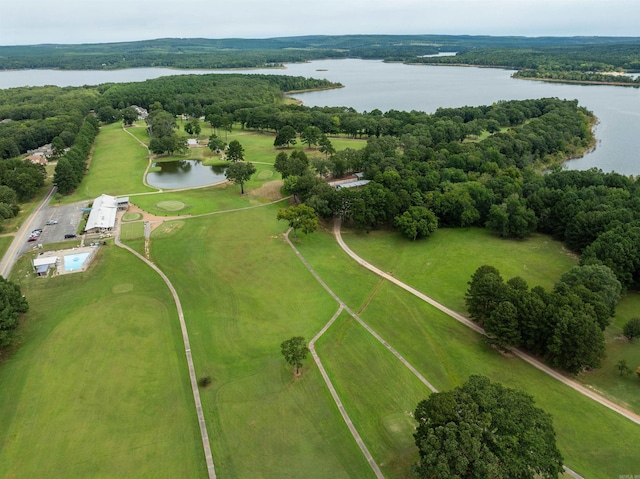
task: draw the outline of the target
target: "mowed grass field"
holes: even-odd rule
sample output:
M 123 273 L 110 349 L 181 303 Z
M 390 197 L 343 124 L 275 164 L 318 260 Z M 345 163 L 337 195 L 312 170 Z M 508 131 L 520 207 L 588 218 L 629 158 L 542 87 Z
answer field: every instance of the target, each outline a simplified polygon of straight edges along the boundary
M 562 274 L 577 264 L 577 258 L 559 243 L 543 235 L 535 235 L 523 241 L 511 241 L 498 238 L 485 229 L 469 229 L 440 229 L 426 241 L 410 242 L 397 233 L 378 231 L 367 235 L 343 232 L 343 236 L 352 249 L 366 259 L 458 312 L 465 313 L 464 294 L 472 274 L 480 265 L 487 264 L 497 267 L 505 281 L 515 276 L 522 276 L 532 288 L 539 285 L 550 291 Z M 606 330 L 607 344 L 607 356 L 604 360 L 601 368 L 578 375 L 577 380 L 593 387 L 606 396 L 640 414 L 640 382 L 635 374 L 621 377 L 616 367 L 619 360 L 624 359 L 633 371 L 640 365 L 640 340 L 631 343 L 622 336 L 622 327 L 630 318 L 640 316 L 640 294 L 632 292 L 621 299 L 611 326 Z
M 134 137 L 122 129 L 122 123 L 118 122 L 113 124 L 101 127 L 100 131 L 95 141 L 94 149 L 89 170 L 74 194 L 57 199 L 63 204 L 92 199 L 102 194 L 115 195 L 124 195 L 143 192 L 154 191 L 156 190 L 143 185 L 143 175 L 148 163 L 148 152 Z
M 488 346 L 481 336 L 394 285 L 371 278 L 372 274 L 361 268 L 351 266 L 355 263 L 343 253 L 328 234 L 314 234 L 299 246 L 300 251 L 332 289 L 355 310 L 359 310 L 361 318 L 365 321 L 408 360 L 439 390 L 450 389 L 462 383 L 470 374 L 482 374 L 507 386 L 519 388 L 534 396 L 537 405 L 552 414 L 559 444 L 567 465 L 587 477 L 608 478 L 622 470 L 635 470 L 640 464 L 636 445 L 640 440 L 640 427 L 567 387 L 516 358 L 504 357 Z M 365 376 L 360 369 L 338 364 L 332 368 L 332 374 L 343 376 L 342 382 L 353 386 L 343 390 L 350 414 L 362 415 L 381 424 L 388 411 L 360 399 L 358 391 Z M 378 432 L 364 438 L 370 448 L 378 447 L 386 441 L 384 432 L 380 426 Z M 395 466 L 388 472 L 391 477 L 406 477 L 407 463 L 402 469 L 400 455 Z M 403 391 L 406 381 L 400 377 L 395 382 L 392 376 L 386 376 L 390 390 Z M 362 284 L 378 284 L 367 295 Z M 352 286 L 358 287 L 359 293 L 352 293 Z M 382 348 L 375 341 L 370 347 Z M 405 434 L 413 434 L 407 428 Z M 414 459 L 408 454 L 408 462 Z M 360 348 L 354 341 L 353 347 Z
M 301 377 L 294 377 L 293 368 L 284 363 L 280 351 L 280 343 L 296 335 L 311 339 L 334 314 L 338 306 L 311 276 L 280 236 L 287 226 L 275 220 L 276 212 L 284 203 L 244 211 L 166 223 L 152 232 L 151 259 L 165 271 L 180 294 L 191 339 L 191 347 L 198 376 L 208 375 L 213 383 L 201 392 L 217 473 L 222 477 L 246 478 L 261 477 L 371 477 L 371 471 L 344 424 L 317 369 L 307 360 Z
M 217 214 L 165 222 L 151 233 L 151 259 L 167 274 L 181 296 L 197 375 L 212 380 L 201 392 L 217 475 L 230 478 L 279 477 L 373 477 L 372 472 L 344 423 L 312 359 L 307 359 L 298 378 L 280 355 L 280 342 L 298 334 L 310 340 L 336 312 L 338 305 L 305 268 L 281 236 L 287 225 L 275 220 L 277 210 L 289 203 L 264 204 L 280 197 L 280 183 L 271 165 L 276 157 L 272 136 L 235 129 L 228 137 L 242 142 L 247 160 L 265 163 L 247 185 L 248 195 L 241 196 L 236 185 L 130 197 L 133 203 L 157 215 Z M 161 279 L 130 254 L 111 245 L 101 248 L 97 262 L 87 272 L 44 280 L 26 279 L 26 259 L 13 276 L 21 281 L 31 305 L 17 351 L 0 366 L 0 477 L 206 477 L 206 472 L 175 307 Z M 295 244 L 332 289 L 440 390 L 454 388 L 472 374 L 483 374 L 508 386 L 521 388 L 534 396 L 538 405 L 553 415 L 559 445 L 569 466 L 589 478 L 609 478 L 639 470 L 640 428 L 517 359 L 502 356 L 488 346 L 479 335 L 361 267 L 345 254 L 325 228 L 304 236 Z M 431 393 L 398 360 L 354 320 L 343 313 L 317 344 L 320 356 L 361 436 L 388 478 L 406 478 L 417 458 L 411 414 L 417 403 Z M 517 275 L 548 288 L 577 261 L 557 244 L 540 235 L 523 242 L 500 240 L 479 229 L 442 230 L 426 241 L 411 243 L 398 235 L 382 232 L 359 235 L 345 231 L 345 240 L 365 258 L 453 308 L 464 312 L 463 295 L 472 272 L 482 264 L 495 264 L 506 279 Z M 86 189 L 111 188 L 117 194 L 148 190 L 141 185 L 147 152 L 128 134 L 112 124 L 97 137 L 119 149 L 126 136 L 143 152 L 144 160 L 117 170 L 109 181 L 93 174 L 108 161 L 117 161 L 110 148 L 93 158 Z M 141 253 L 140 223 L 127 223 L 128 243 Z M 631 315 L 638 302 L 623 302 L 615 327 L 620 328 L 623 315 Z M 339 140 L 363 146 L 365 141 Z M 258 208 L 228 212 L 248 205 Z M 135 136 L 145 141 L 142 128 Z
M 114 246 L 103 246 L 88 271 L 45 279 L 25 277 L 30 264 L 24 257 L 13 272 L 13 279 L 19 281 L 30 304 L 30 310 L 20 331 L 19 346 L 0 366 L 0 477 L 58 478 L 81 477 L 204 477 L 206 471 L 175 306 L 168 290 L 157 274 L 145 267 L 129 253 Z

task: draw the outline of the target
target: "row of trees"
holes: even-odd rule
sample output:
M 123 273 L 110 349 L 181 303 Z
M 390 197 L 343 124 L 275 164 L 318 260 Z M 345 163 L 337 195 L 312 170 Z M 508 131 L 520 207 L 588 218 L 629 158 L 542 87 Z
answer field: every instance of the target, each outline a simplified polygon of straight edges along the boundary
M 530 289 L 524 279 L 516 277 L 505 282 L 497 269 L 486 265 L 479 268 L 472 276 L 465 298 L 466 306 L 473 320 L 483 325 L 490 340 L 501 347 L 521 347 L 534 354 L 545 357 L 551 365 L 575 373 L 587 368 L 598 368 L 605 354 L 605 340 L 603 331 L 609 324 L 621 292 L 621 285 L 612 270 L 603 265 L 590 265 L 574 267 L 563 275 L 552 291 L 548 292 L 538 286 Z
M 91 114 L 86 117 L 80 130 L 76 136 L 73 146 L 59 159 L 56 165 L 54 175 L 53 182 L 57 187 L 60 194 L 65 195 L 74 191 L 80 183 L 86 174 L 87 164 L 95 138 L 99 131 L 99 125 L 98 120 Z
M 20 315 L 26 313 L 29 308 L 28 302 L 22 293 L 20 287 L 16 284 L 0 276 L 0 351 L 4 350 L 12 344 L 19 321 Z

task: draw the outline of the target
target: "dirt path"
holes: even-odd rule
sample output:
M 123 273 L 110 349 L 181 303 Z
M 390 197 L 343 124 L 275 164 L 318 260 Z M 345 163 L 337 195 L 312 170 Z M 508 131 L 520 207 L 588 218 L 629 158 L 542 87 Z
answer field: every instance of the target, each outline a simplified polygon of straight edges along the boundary
M 333 232 L 341 248 L 351 257 L 364 267 L 402 288 L 445 313 L 470 328 L 481 334 L 486 335 L 482 328 L 465 317 L 443 305 L 410 286 L 402 282 L 372 265 L 360 257 L 349 248 L 342 238 L 340 229 L 341 225 L 341 221 L 335 220 Z M 595 401 L 614 411 L 635 423 L 640 425 L 640 416 L 593 391 L 547 366 L 529 355 L 517 349 L 511 349 L 511 352 L 548 375 Z

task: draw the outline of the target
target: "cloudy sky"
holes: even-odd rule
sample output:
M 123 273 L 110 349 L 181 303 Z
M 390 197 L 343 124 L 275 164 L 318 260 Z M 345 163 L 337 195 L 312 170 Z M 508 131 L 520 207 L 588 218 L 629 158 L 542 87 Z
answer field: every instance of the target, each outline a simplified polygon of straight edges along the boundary
M 231 37 L 260 38 L 317 34 L 444 34 L 554 36 L 596 35 L 601 36 L 640 36 L 640 0 L 244 0 L 0 0 L 0 45 L 14 45 L 48 43 L 99 43 L 173 37 L 227 38 Z

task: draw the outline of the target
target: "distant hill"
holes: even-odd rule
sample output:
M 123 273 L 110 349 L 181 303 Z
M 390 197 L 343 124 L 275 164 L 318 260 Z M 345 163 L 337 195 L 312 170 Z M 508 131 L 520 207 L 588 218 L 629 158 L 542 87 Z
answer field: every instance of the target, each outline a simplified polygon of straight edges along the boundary
M 344 35 L 330 36 L 314 35 L 307 36 L 260 39 L 231 38 L 227 39 L 173 38 L 128 42 L 88 44 L 48 44 L 21 46 L 0 46 L 0 69 L 23 69 L 46 68 L 69 69 L 117 69 L 137 67 L 214 68 L 239 68 L 279 66 L 283 63 L 306 61 L 323 58 L 359 58 L 409 61 L 414 58 L 446 51 L 467 51 L 477 49 L 508 49 L 597 46 L 640 44 L 640 37 L 541 37 L 445 35 Z

